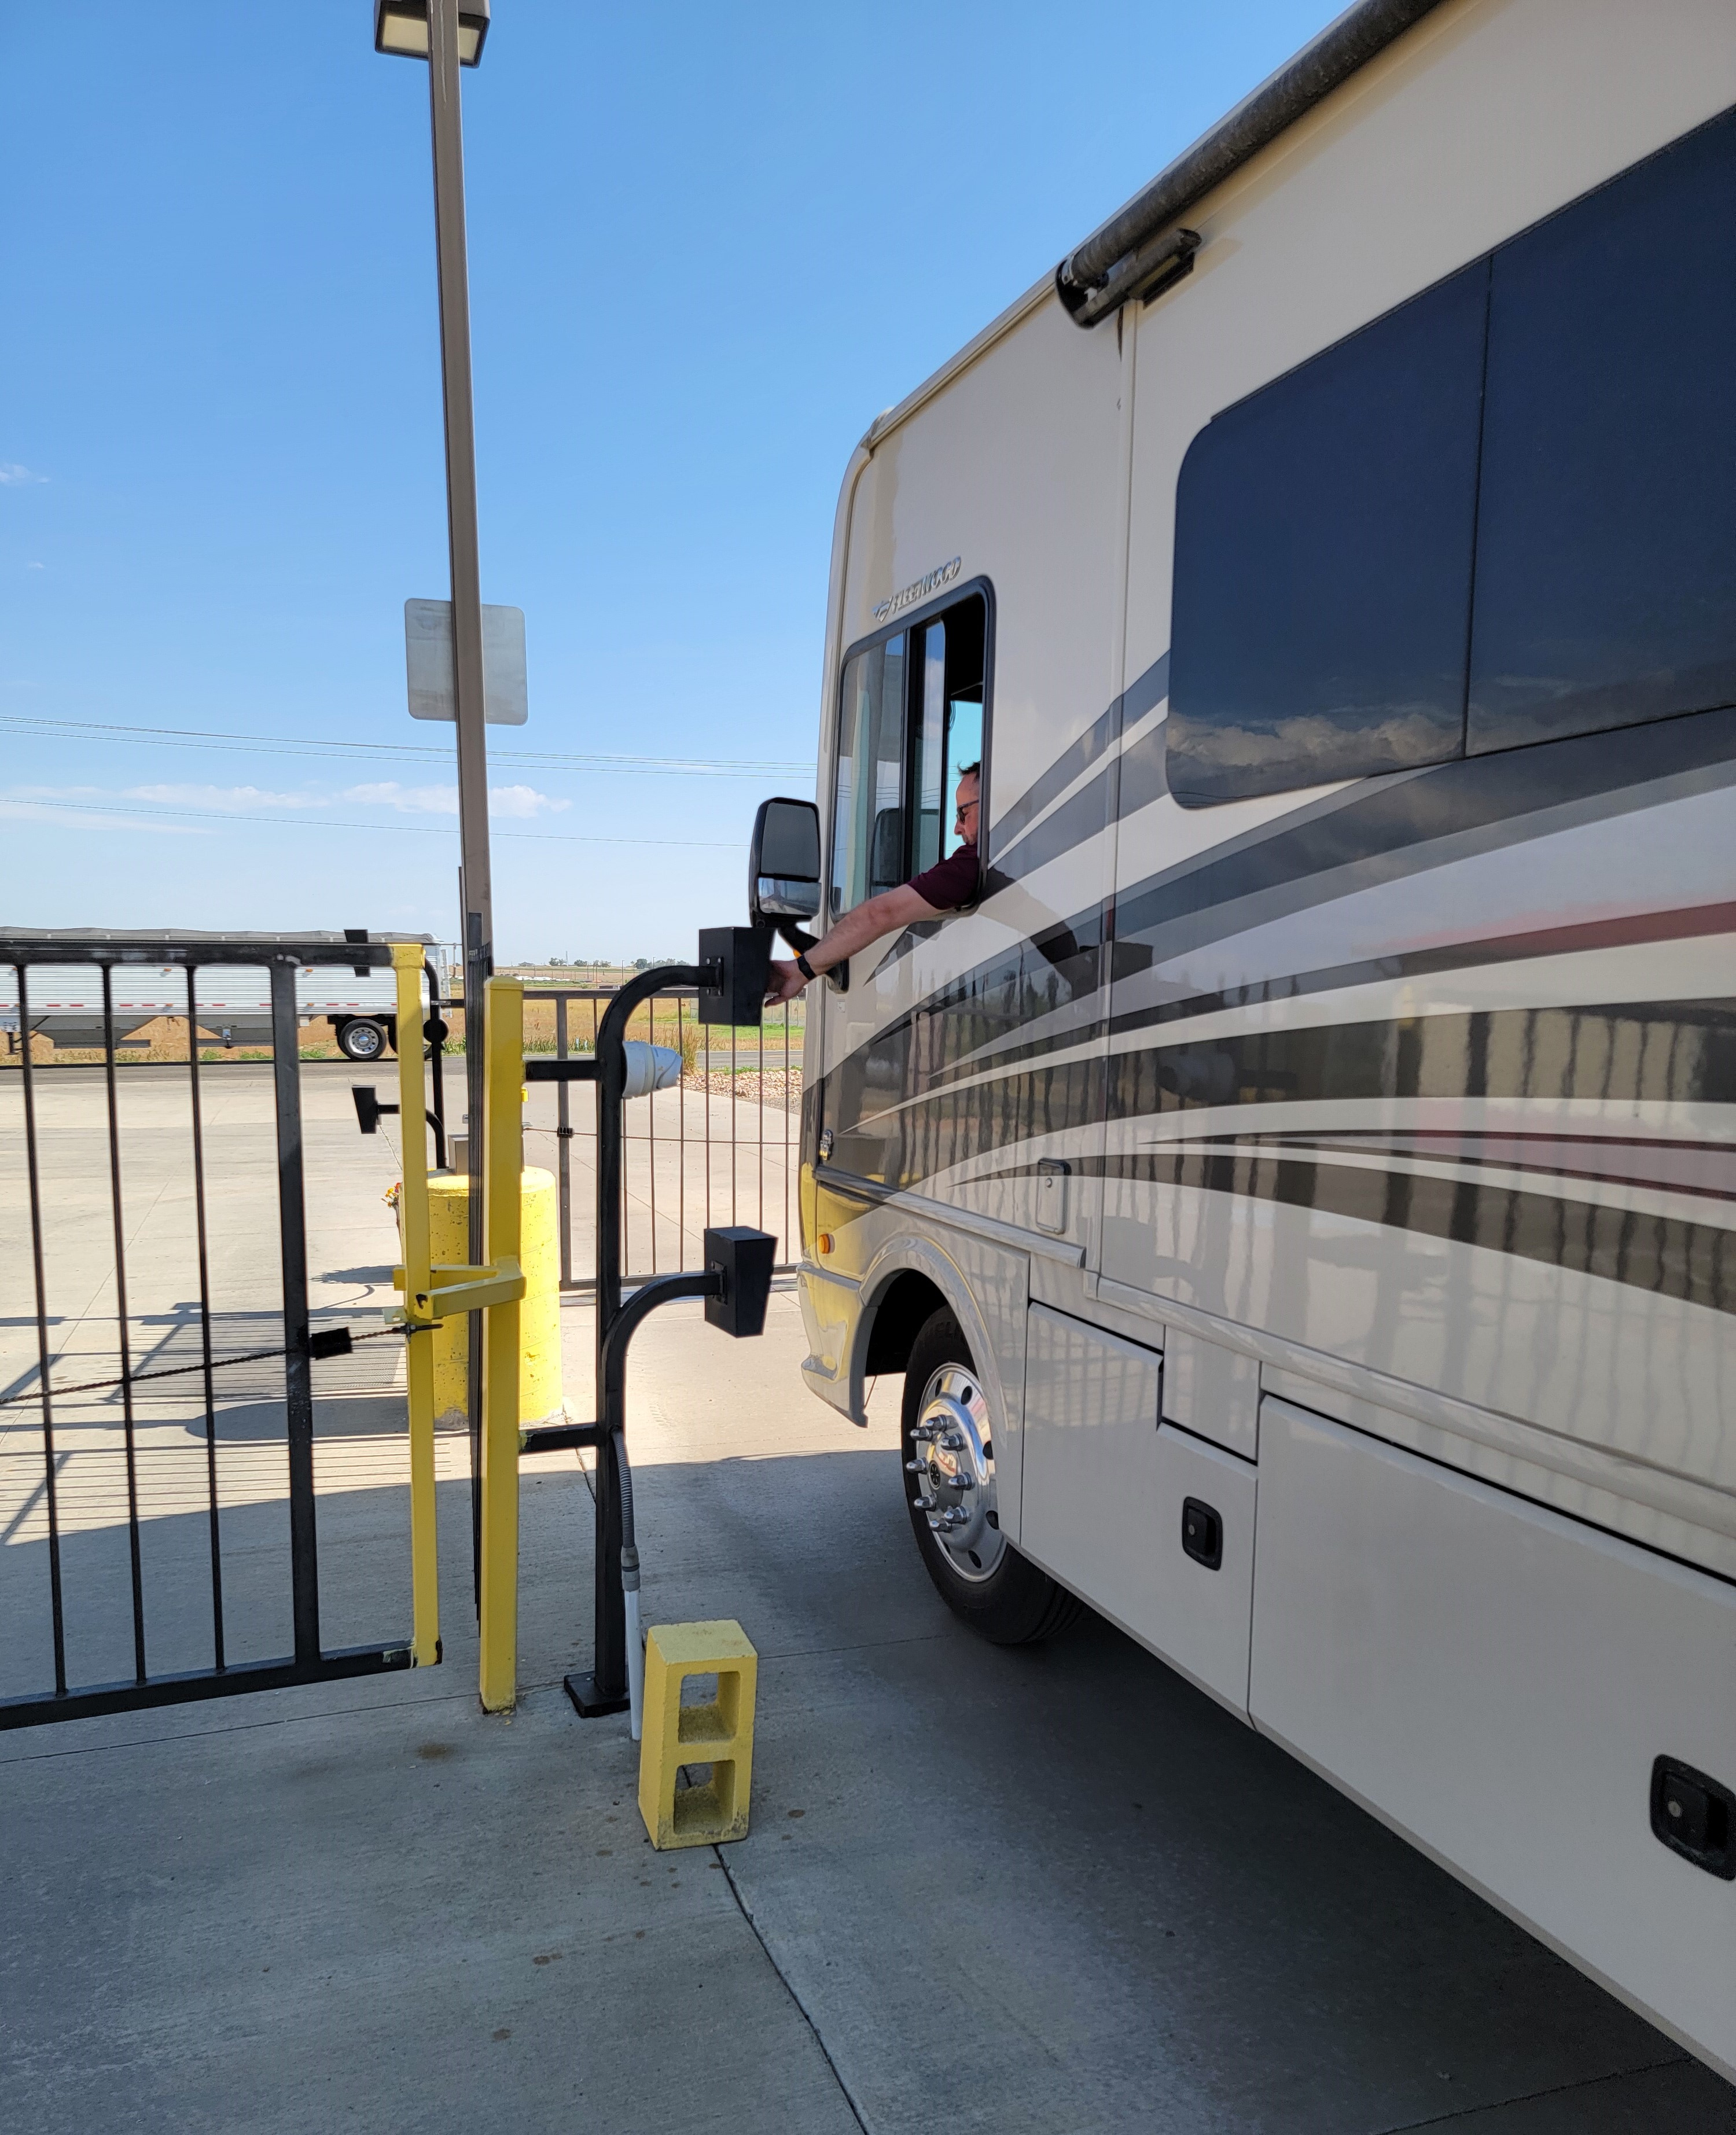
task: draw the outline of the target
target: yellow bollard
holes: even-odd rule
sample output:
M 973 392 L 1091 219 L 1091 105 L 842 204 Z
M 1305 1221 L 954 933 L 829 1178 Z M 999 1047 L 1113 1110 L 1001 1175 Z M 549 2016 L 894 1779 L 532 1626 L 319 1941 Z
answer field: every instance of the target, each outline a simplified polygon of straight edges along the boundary
M 643 1722 L 638 1803 L 651 1842 L 660 1849 L 730 1842 L 748 1835 L 758 1655 L 738 1622 L 727 1620 L 652 1627 L 646 1640 Z M 709 1704 L 684 1706 L 681 1701 L 684 1681 L 696 1675 L 715 1675 L 718 1694 Z M 680 1769 L 693 1765 L 710 1765 L 711 1779 L 702 1785 L 677 1787 Z
M 557 1187 L 553 1173 L 526 1165 L 521 1174 L 522 1269 L 527 1286 L 521 1308 L 520 1420 L 522 1428 L 560 1417 L 563 1406 Z M 442 1422 L 464 1421 L 468 1404 L 468 1319 L 453 1314 L 430 1335 L 435 1416 Z M 460 1266 L 468 1260 L 468 1176 L 436 1173 L 429 1182 L 433 1264 Z
M 421 986 L 424 948 L 417 943 L 394 943 L 392 952 L 396 980 L 399 1084 L 405 1177 L 398 1208 L 407 1290 L 427 1291 L 430 1285 L 430 1222 L 424 1082 L 420 1034 L 424 1019 Z M 439 1619 L 433 1343 L 439 1335 L 424 1327 L 407 1333 L 406 1358 L 412 1548 L 413 1665 L 433 1665 L 441 1659 Z
M 516 1702 L 521 1307 L 514 1299 L 489 1303 L 483 1320 L 480 1594 L 479 1598 L 479 1694 L 485 1711 L 510 1711 Z M 516 1275 L 521 1232 L 523 1003 L 521 982 L 498 978 L 487 981 L 484 1140 L 485 1257 L 492 1270 L 510 1266 Z

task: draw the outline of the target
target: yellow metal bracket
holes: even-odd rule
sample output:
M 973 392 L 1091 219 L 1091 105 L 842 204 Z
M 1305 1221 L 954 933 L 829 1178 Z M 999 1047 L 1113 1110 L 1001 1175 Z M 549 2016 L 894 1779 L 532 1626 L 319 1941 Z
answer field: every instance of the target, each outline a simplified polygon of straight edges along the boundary
M 407 1290 L 409 1312 L 419 1319 L 433 1321 L 502 1304 L 516 1303 L 526 1295 L 526 1279 L 516 1259 L 506 1256 L 493 1265 L 480 1266 L 434 1266 L 429 1271 L 432 1278 L 444 1278 L 420 1290 Z

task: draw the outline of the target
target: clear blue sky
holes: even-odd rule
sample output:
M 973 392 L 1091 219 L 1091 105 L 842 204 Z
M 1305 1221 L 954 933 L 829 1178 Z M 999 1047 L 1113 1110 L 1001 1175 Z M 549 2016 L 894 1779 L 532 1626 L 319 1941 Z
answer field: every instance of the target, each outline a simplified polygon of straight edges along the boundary
M 744 836 L 764 792 L 811 791 L 828 547 L 841 472 L 863 430 L 1337 11 L 1317 0 L 1122 4 L 599 8 L 570 0 L 497 0 L 483 66 L 464 75 L 483 595 L 526 610 L 531 724 L 492 731 L 497 946 L 502 956 L 690 954 L 694 927 L 742 917 Z M 7 330 L 0 342 L 0 919 L 25 924 L 454 929 L 456 846 L 447 728 L 411 724 L 405 709 L 401 603 L 448 592 L 425 69 L 372 53 L 370 0 L 5 3 L 0 28 L 7 110 L 0 146 Z M 514 761 L 517 751 L 749 762 L 742 772 L 686 773 Z M 83 730 L 117 726 L 247 736 L 226 747 Z

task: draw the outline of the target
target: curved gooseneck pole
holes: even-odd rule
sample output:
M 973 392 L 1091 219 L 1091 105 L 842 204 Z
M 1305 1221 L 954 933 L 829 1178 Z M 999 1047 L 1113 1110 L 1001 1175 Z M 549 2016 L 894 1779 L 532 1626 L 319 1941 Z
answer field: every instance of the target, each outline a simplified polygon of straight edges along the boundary
M 671 966 L 647 970 L 624 985 L 609 1003 L 599 1029 L 595 1049 L 597 1124 L 595 1434 L 594 1671 L 589 1678 L 570 1678 L 568 1687 L 581 1712 L 600 1714 L 628 1707 L 630 1686 L 622 1558 L 625 1358 L 631 1336 L 646 1316 L 661 1303 L 707 1294 L 708 1276 L 689 1274 L 657 1278 L 638 1286 L 624 1308 L 621 1302 L 622 1117 L 626 1076 L 626 1029 L 637 1009 L 660 991 L 707 985 L 713 974 L 707 966 Z M 637 1583 L 636 1554 L 628 1572 Z

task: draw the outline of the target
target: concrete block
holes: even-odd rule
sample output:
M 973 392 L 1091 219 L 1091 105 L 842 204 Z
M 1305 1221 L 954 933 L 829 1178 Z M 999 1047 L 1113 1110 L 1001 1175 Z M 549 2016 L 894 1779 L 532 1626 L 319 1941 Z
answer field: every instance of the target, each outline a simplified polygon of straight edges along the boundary
M 730 1842 L 748 1835 L 758 1655 L 737 1621 L 724 1620 L 652 1627 L 646 1644 L 643 1721 L 638 1796 L 640 1810 L 653 1846 L 662 1849 Z M 683 1705 L 682 1687 L 691 1677 L 716 1677 L 716 1695 L 706 1703 Z M 708 1764 L 711 1778 L 702 1785 L 679 1785 L 682 1767 Z

